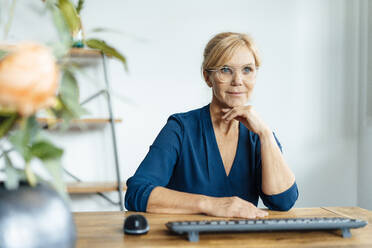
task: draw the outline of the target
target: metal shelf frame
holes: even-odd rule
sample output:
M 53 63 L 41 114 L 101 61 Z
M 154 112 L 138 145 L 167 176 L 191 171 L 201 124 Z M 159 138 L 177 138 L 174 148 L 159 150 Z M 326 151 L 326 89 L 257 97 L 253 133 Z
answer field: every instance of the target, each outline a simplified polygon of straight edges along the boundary
M 118 202 L 115 202 L 102 193 L 98 192 L 97 194 L 106 200 L 113 204 L 119 204 L 120 208 L 120 211 L 124 211 L 123 188 L 121 177 L 120 167 L 118 153 L 116 134 L 114 113 L 113 108 L 111 96 L 111 88 L 109 79 L 108 75 L 107 56 L 101 52 L 102 63 L 105 83 L 105 88 L 100 90 L 80 103 L 83 105 L 93 100 L 102 95 L 105 95 L 107 103 L 108 109 L 109 119 L 113 148 L 113 152 L 115 164 L 115 168 L 116 180 L 118 186 L 117 190 L 118 194 Z M 83 181 L 77 177 L 66 170 L 64 171 L 77 181 L 79 182 Z

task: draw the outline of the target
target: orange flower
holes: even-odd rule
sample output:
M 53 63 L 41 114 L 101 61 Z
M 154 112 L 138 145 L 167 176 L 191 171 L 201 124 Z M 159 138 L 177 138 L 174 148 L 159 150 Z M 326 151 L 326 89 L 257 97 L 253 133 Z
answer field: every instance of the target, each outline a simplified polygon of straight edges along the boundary
M 59 78 L 59 71 L 54 58 L 50 50 L 46 47 L 36 43 L 28 42 L 24 42 L 16 45 L 10 49 L 10 53 L 5 56 L 0 62 L 0 105 L 7 108 L 14 109 L 21 115 L 26 116 L 33 114 L 39 109 L 49 107 L 55 104 L 55 97 L 58 86 Z

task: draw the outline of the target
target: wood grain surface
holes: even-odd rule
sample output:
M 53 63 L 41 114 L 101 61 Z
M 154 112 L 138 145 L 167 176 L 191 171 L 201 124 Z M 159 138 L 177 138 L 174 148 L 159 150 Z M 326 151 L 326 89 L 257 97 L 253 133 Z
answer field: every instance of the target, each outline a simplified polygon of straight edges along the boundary
M 294 247 L 372 247 L 372 229 L 370 224 L 363 228 L 351 230 L 352 238 L 342 238 L 340 231 L 300 231 L 266 232 L 236 233 L 200 234 L 200 241 L 197 243 L 190 243 L 185 236 L 174 235 L 167 230 L 165 223 L 169 221 L 190 220 L 201 220 L 222 219 L 203 215 L 175 215 L 140 213 L 145 215 L 150 225 L 150 230 L 148 234 L 137 236 L 124 234 L 122 228 L 125 217 L 135 212 L 80 212 L 74 213 L 78 234 L 77 248 L 112 247 L 205 247 L 283 247 L 289 248 Z M 282 212 L 270 211 L 269 218 L 306 217 L 337 217 L 341 216 L 362 219 L 372 223 L 372 211 L 370 211 L 356 207 L 323 207 L 321 208 L 301 208 L 293 209 L 287 212 Z

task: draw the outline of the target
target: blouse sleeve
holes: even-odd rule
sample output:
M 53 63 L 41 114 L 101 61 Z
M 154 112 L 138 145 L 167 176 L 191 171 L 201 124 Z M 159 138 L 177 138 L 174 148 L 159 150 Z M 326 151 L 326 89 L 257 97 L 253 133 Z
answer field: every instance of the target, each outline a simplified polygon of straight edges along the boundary
M 261 151 L 261 147 L 260 143 L 259 138 L 257 138 L 256 149 L 256 157 L 257 165 L 256 163 L 257 175 L 258 189 L 260 197 L 262 200 L 265 206 L 272 210 L 283 211 L 287 211 L 292 208 L 298 198 L 298 190 L 296 182 L 288 189 L 285 191 L 275 195 L 267 195 L 263 193 L 262 188 L 262 168 Z M 281 151 L 282 151 L 282 147 L 278 139 L 274 134 L 275 139 Z
M 144 212 L 146 211 L 148 199 L 152 190 L 157 186 L 166 186 L 169 182 L 175 165 L 179 156 L 181 148 L 183 133 L 182 123 L 174 116 L 170 116 L 166 124 L 160 132 L 154 142 L 150 147 L 150 149 L 146 156 L 136 171 L 134 175 L 127 180 L 127 190 L 125 196 L 125 206 L 128 211 L 139 211 Z

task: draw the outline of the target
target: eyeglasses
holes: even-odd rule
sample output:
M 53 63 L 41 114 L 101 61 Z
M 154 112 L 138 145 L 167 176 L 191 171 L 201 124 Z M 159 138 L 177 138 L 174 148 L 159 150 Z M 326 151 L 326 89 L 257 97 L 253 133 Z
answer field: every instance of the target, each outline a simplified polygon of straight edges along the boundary
M 247 65 L 240 67 L 225 66 L 227 65 L 214 69 L 206 69 L 206 71 L 211 72 L 215 72 L 215 74 L 218 80 L 222 83 L 231 83 L 236 73 L 236 71 L 240 71 L 240 76 L 243 82 L 244 81 L 249 81 L 253 78 L 256 73 L 257 68 L 253 65 Z

